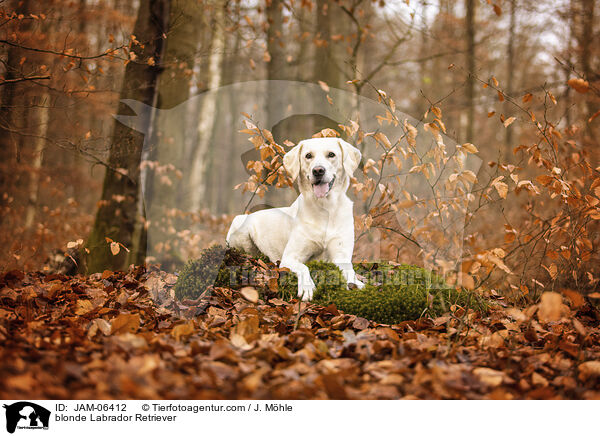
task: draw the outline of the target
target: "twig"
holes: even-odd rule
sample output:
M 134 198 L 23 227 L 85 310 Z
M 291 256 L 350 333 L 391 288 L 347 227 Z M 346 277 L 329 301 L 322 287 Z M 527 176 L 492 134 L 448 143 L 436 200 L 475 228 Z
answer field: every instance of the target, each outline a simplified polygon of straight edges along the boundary
M 25 81 L 42 80 L 47 80 L 51 78 L 50 74 L 45 76 L 32 76 L 24 77 L 13 79 L 7 79 L 1 82 L 0 81 L 0 86 L 2 86 L 8 84 L 21 82 Z

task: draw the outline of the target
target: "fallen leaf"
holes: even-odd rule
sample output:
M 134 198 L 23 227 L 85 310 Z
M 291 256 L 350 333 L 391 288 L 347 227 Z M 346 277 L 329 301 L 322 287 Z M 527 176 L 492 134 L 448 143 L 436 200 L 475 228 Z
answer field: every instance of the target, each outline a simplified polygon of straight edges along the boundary
M 112 320 L 111 327 L 111 335 L 120 334 L 129 332 L 134 334 L 139 329 L 140 323 L 140 318 L 139 314 L 129 314 L 125 313 L 119 315 L 114 319 Z
M 362 330 L 366 329 L 369 325 L 369 321 L 367 319 L 360 317 L 356 317 L 352 325 L 353 327 L 354 328 L 358 330 Z
M 258 292 L 255 288 L 251 287 L 243 287 L 240 291 L 241 295 L 247 300 L 253 303 L 257 303 L 258 301 L 259 296 Z
M 532 375 L 532 381 L 533 385 L 537 386 L 541 386 L 543 387 L 548 386 L 549 383 L 548 380 L 536 372 L 535 371 Z
M 541 297 L 538 314 L 538 318 L 542 323 L 554 322 L 558 321 L 569 312 L 568 308 L 562 301 L 562 296 L 555 292 L 544 292 Z
M 230 334 L 230 340 L 231 344 L 235 346 L 237 348 L 244 350 L 249 350 L 253 348 L 246 340 L 243 336 L 235 333 Z
M 191 335 L 195 332 L 195 327 L 193 322 L 191 320 L 185 323 L 176 325 L 172 330 L 171 333 L 177 341 L 180 341 L 182 337 L 187 337 Z
M 579 376 L 580 380 L 586 381 L 591 378 L 595 378 L 600 377 L 600 361 L 588 361 L 583 363 L 578 366 Z
M 479 378 L 481 382 L 491 387 L 496 387 L 502 384 L 505 376 L 503 372 L 489 368 L 485 367 L 478 367 L 473 370 L 473 374 Z
M 74 313 L 78 315 L 83 315 L 87 313 L 88 313 L 94 309 L 94 307 L 91 301 L 89 300 L 87 300 L 81 299 L 77 301 L 76 306 Z

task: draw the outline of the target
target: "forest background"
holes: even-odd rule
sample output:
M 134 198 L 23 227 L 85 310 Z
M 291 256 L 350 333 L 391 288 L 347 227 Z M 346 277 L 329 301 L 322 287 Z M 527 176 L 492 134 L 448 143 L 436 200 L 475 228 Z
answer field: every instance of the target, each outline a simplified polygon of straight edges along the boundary
M 472 288 L 484 285 L 517 299 L 537 297 L 544 290 L 559 288 L 588 293 L 597 289 L 600 204 L 599 150 L 598 6 L 594 0 L 545 1 L 511 0 L 417 1 L 325 0 L 278 1 L 194 0 L 147 0 L 124 2 L 109 0 L 0 1 L 0 241 L 5 248 L 0 255 L 2 268 L 46 269 L 57 252 L 72 256 L 81 272 L 126 269 L 131 263 L 156 262 L 171 270 L 212 243 L 221 243 L 233 215 L 262 207 L 289 203 L 295 194 L 279 163 L 289 146 L 315 134 L 344 136 L 361 148 L 365 157 L 349 192 L 356 202 L 357 259 L 374 258 L 421 264 L 454 271 L 450 279 Z M 378 106 L 376 128 L 370 128 L 364 116 L 331 117 L 308 113 L 297 114 L 287 106 L 302 99 L 302 89 L 310 89 L 316 105 L 357 108 L 366 101 Z M 458 164 L 445 179 L 461 195 L 436 203 L 435 179 L 455 154 L 480 163 L 471 167 Z M 460 218 L 449 227 L 430 223 L 450 211 Z M 434 148 L 410 149 L 417 136 L 431 138 Z M 443 259 L 435 249 L 450 244 L 460 249 Z M 434 194 L 426 199 L 415 191 L 419 179 Z M 384 132 L 386 126 L 400 127 L 399 135 Z M 412 182 L 397 175 L 422 177 Z

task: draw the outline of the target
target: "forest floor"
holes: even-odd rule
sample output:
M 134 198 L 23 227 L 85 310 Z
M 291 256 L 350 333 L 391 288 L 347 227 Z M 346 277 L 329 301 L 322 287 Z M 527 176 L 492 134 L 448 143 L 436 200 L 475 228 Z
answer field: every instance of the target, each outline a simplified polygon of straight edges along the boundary
M 288 303 L 278 299 L 260 300 L 254 289 L 215 288 L 205 307 L 185 305 L 170 298 L 175 276 L 138 267 L 126 272 L 106 272 L 85 277 L 10 271 L 0 277 L 0 395 L 4 399 L 28 398 L 45 399 L 329 399 L 600 399 L 600 335 L 598 311 L 587 300 L 572 291 L 567 300 L 555 293 L 546 293 L 538 304 L 525 307 L 503 307 L 503 299 L 486 315 L 458 310 L 436 319 L 409 321 L 394 325 L 381 325 L 353 315 L 339 313 L 333 306 L 326 308 L 308 304 Z

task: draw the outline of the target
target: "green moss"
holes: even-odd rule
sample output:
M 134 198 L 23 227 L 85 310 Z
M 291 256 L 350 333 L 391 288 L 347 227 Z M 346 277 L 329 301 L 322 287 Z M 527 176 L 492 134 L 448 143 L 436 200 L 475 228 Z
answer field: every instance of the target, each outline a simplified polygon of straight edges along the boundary
M 313 300 L 318 299 L 320 295 L 328 294 L 340 288 L 346 288 L 346 282 L 340 269 L 335 264 L 321 261 L 311 261 L 306 264 L 310 271 L 311 277 L 316 286 L 316 290 L 313 296 Z M 280 296 L 278 297 L 289 301 L 297 297 L 298 289 L 298 282 L 296 274 L 289 272 L 284 272 L 279 275 L 278 285 Z
M 367 284 L 362 290 L 341 288 L 322 296 L 316 303 L 326 305 L 334 303 L 336 307 L 344 312 L 354 314 L 381 323 L 392 324 L 407 320 L 413 320 L 423 316 L 436 317 L 448 311 L 453 304 L 476 310 L 485 310 L 487 306 L 483 300 L 476 294 L 469 291 L 450 288 L 429 288 L 420 284 L 410 284 L 403 286 L 384 285 L 378 286 Z
M 381 323 L 392 324 L 407 320 L 413 320 L 425 315 L 435 317 L 447 312 L 454 305 L 479 311 L 487 311 L 487 302 L 475 292 L 450 287 L 436 274 L 423 268 L 410 265 L 391 265 L 385 262 L 355 264 L 355 271 L 364 278 L 365 287 L 361 289 L 348 289 L 341 271 L 335 264 L 319 261 L 312 261 L 307 264 L 316 287 L 313 297 L 313 302 L 320 305 L 335 304 L 337 308 L 346 313 L 354 314 Z M 202 296 L 210 285 L 234 288 L 247 284 L 254 284 L 249 276 L 257 268 L 252 264 L 257 261 L 236 250 L 217 246 L 205 250 L 199 259 L 189 261 L 181 271 L 174 289 L 178 299 L 196 299 Z M 289 301 L 297 297 L 297 277 L 295 273 L 284 272 L 279 275 L 277 292 L 265 288 L 258 288 L 261 298 L 275 297 Z
M 425 315 L 435 317 L 447 312 L 454 305 L 481 311 L 487 310 L 487 304 L 484 299 L 474 292 L 461 289 L 455 289 L 444 283 L 443 279 L 434 273 L 423 268 L 410 265 L 392 265 L 385 263 L 356 264 L 355 269 L 365 280 L 365 287 L 361 289 L 348 289 L 339 269 L 333 264 L 321 262 L 310 262 L 308 265 L 316 287 L 312 302 L 322 305 L 335 304 L 337 308 L 346 313 L 354 314 L 381 323 L 392 324 L 407 320 L 413 320 Z M 328 278 L 318 283 L 315 277 Z M 297 283 L 294 279 L 289 281 L 291 286 Z
M 202 296 L 209 286 L 237 287 L 241 282 L 241 268 L 248 263 L 247 256 L 235 249 L 215 245 L 205 250 L 204 250 L 200 258 L 188 261 L 179 274 L 178 279 L 174 287 L 175 296 L 179 299 L 196 299 Z

